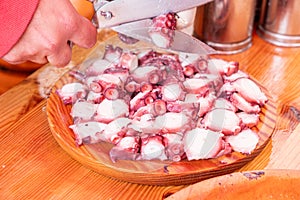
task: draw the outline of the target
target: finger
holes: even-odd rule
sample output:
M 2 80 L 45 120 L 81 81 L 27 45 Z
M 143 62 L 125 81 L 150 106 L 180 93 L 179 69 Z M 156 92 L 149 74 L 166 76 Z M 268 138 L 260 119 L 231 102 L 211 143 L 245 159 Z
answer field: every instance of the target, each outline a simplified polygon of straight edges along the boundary
M 80 27 L 73 31 L 73 32 L 70 39 L 71 41 L 81 47 L 86 48 L 90 48 L 94 46 L 96 42 L 97 38 L 97 31 L 95 26 L 87 19 L 83 17 L 79 16 L 80 18 L 79 23 L 77 27 Z
M 34 63 L 41 64 L 46 64 L 48 61 L 44 54 L 38 53 L 34 54 L 34 55 L 29 53 L 27 54 L 25 53 L 15 54 L 14 51 L 13 52 L 6 55 L 2 58 L 5 61 L 9 63 L 14 65 L 19 64 L 21 64 L 25 62 L 30 61 Z M 22 56 L 17 56 L 20 55 Z
M 14 65 L 21 64 L 27 61 L 23 60 L 14 60 L 6 59 L 5 57 L 1 58 L 6 62 L 11 64 Z
M 7 54 L 2 57 L 2 59 L 9 63 L 14 64 L 18 64 L 22 63 L 26 61 L 23 52 L 18 50 L 18 48 L 14 47 L 7 53 Z
M 29 61 L 40 64 L 44 64 L 48 62 L 45 56 L 45 51 L 41 50 L 42 48 L 40 47 L 41 45 L 35 43 L 36 40 L 32 40 L 32 42 L 30 43 L 24 42 L 16 44 L 3 58 L 6 62 L 13 64 L 20 64 Z
M 38 56 L 39 57 L 32 57 L 27 60 L 38 64 L 44 64 L 48 63 L 48 61 L 46 57 L 42 57 Z
M 3 60 L 11 64 L 16 65 L 14 64 L 19 64 L 25 62 L 23 59 L 12 58 L 8 55 L 4 55 L 6 56 L 2 57 Z
M 71 48 L 66 42 L 65 44 L 60 46 L 60 48 L 51 54 L 47 56 L 47 59 L 49 62 L 51 64 L 58 67 L 63 67 L 67 65 L 70 61 L 71 60 L 72 52 Z
M 34 47 L 30 48 L 28 48 L 28 51 L 22 54 L 22 59 L 26 61 L 30 61 L 38 64 L 46 64 L 48 61 L 46 57 L 46 52 L 43 50 L 38 50 L 37 48 L 33 48 L 35 47 L 38 47 L 38 44 L 37 46 L 33 45 Z

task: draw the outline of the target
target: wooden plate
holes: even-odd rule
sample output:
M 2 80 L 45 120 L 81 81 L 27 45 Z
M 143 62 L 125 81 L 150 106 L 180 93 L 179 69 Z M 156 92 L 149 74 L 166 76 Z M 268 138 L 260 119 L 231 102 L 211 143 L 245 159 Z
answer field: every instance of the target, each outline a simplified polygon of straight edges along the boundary
M 187 187 L 166 198 L 165 200 L 207 200 L 217 200 L 232 199 L 236 200 L 255 199 L 263 200 L 270 199 L 282 199 L 296 200 L 300 199 L 300 170 L 262 170 L 258 171 L 238 172 L 217 177 L 209 179 L 203 181 Z
M 266 90 L 261 86 L 269 99 L 267 103 L 262 109 L 260 116 L 260 122 L 254 129 L 258 134 L 260 139 L 256 149 L 249 155 L 243 154 L 236 152 L 217 158 L 204 160 L 172 162 L 170 161 L 136 161 L 120 160 L 114 163 L 110 160 L 109 151 L 112 145 L 104 142 L 92 145 L 84 145 L 77 147 L 74 141 L 74 135 L 72 131 L 69 127 L 72 123 L 72 119 L 70 115 L 71 107 L 64 105 L 58 96 L 55 91 L 67 83 L 76 81 L 67 73 L 56 83 L 48 100 L 47 105 L 47 112 L 49 124 L 54 137 L 60 146 L 71 156 L 76 160 L 85 166 L 103 175 L 117 179 L 134 183 L 157 185 L 179 185 L 195 183 L 201 180 L 233 172 L 241 167 L 256 157 L 260 153 L 267 143 L 274 129 L 276 120 L 276 107 L 274 102 Z M 114 44 L 124 48 L 123 44 L 119 42 L 114 42 L 115 38 L 104 43 L 99 44 L 93 54 L 86 56 L 90 58 L 102 55 L 106 44 Z M 138 48 L 130 46 L 125 48 Z

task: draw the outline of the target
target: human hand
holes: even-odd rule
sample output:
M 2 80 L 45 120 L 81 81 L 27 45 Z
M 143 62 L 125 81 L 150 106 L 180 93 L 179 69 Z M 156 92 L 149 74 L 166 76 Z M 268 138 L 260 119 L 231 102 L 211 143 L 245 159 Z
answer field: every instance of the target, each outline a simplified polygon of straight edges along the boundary
M 16 44 L 2 59 L 10 63 L 15 64 L 24 63 L 22 62 L 30 61 L 41 64 L 44 64 L 48 62 L 56 66 L 65 66 L 71 59 L 72 50 L 68 42 L 70 42 L 84 48 L 91 48 L 96 42 L 97 34 L 96 29 L 89 20 L 79 15 L 69 0 L 40 0 L 38 7 L 31 21 L 24 34 Z

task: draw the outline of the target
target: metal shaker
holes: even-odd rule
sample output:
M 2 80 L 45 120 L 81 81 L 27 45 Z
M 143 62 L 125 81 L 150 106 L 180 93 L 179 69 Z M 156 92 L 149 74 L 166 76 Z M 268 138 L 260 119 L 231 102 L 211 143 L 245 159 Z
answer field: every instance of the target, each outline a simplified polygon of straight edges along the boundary
M 257 30 L 257 34 L 266 41 L 278 46 L 289 47 L 296 47 L 300 46 L 300 22 L 299 24 L 300 16 L 300 0 L 263 0 L 261 10 L 261 14 Z
M 251 47 L 252 43 L 252 35 L 256 6 L 256 0 L 216 0 L 212 2 L 204 5 L 197 8 L 194 25 L 194 34 L 195 36 L 215 49 L 220 51 L 225 54 L 231 54 L 241 52 Z

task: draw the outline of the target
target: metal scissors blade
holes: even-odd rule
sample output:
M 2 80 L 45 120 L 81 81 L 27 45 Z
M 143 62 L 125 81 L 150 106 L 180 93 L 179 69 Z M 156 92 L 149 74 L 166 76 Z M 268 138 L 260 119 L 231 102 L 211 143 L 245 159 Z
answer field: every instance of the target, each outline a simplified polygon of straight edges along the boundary
M 99 24 L 99 28 L 103 28 L 116 26 L 121 24 L 128 23 L 144 19 L 151 18 L 163 14 L 170 12 L 174 12 L 174 13 L 196 7 L 207 3 L 213 0 L 116 0 L 106 3 L 100 0 L 94 1 L 97 19 Z
M 168 49 L 173 51 L 177 51 L 194 54 L 205 55 L 213 54 L 217 54 L 218 52 L 206 44 L 202 42 L 196 38 L 181 31 L 176 30 L 172 30 L 174 31 L 174 37 L 169 47 L 162 47 L 162 48 Z M 153 43 L 153 42 L 152 38 L 150 37 L 149 32 L 151 30 L 151 26 L 152 20 L 150 19 L 144 19 L 146 20 L 141 20 L 134 22 L 128 23 L 121 25 L 113 27 L 111 28 L 115 31 L 133 38 L 150 43 Z M 155 45 L 161 47 L 159 44 L 154 43 Z

